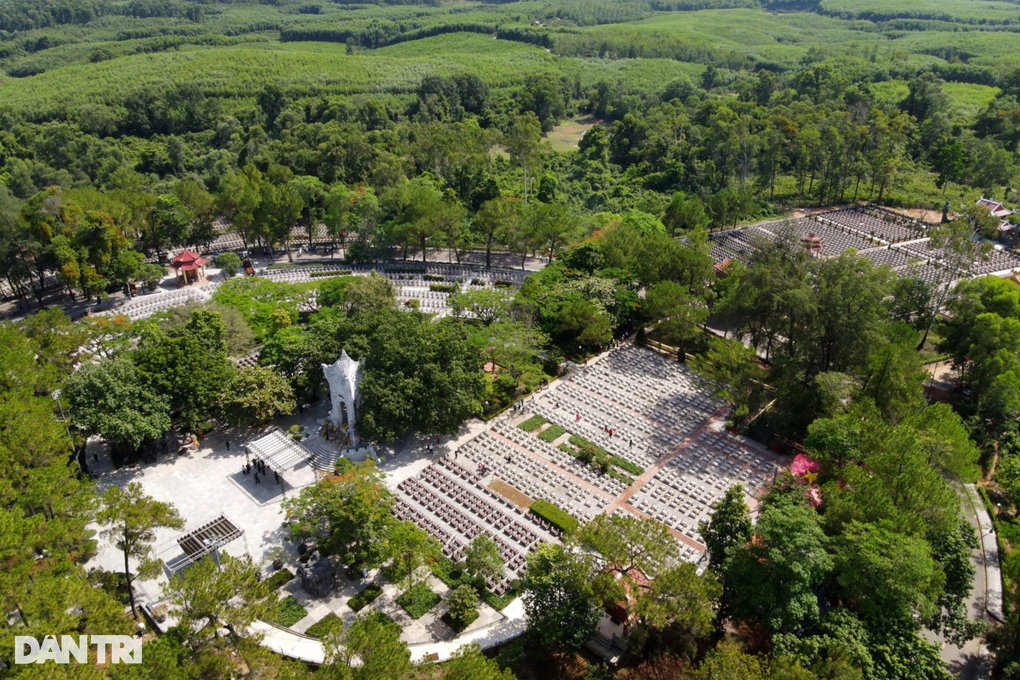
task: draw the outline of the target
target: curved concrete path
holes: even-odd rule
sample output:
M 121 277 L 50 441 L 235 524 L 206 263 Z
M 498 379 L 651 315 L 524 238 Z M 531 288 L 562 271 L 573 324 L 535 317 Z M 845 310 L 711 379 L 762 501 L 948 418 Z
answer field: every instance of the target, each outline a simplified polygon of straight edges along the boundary
M 436 661 L 447 661 L 457 650 L 466 645 L 477 644 L 484 650 L 511 640 L 524 633 L 526 626 L 523 602 L 519 597 L 502 610 L 504 618 L 493 625 L 467 633 L 452 640 L 410 645 L 411 659 L 416 662 L 425 659 Z M 276 653 L 286 657 L 317 665 L 325 664 L 325 648 L 320 640 L 262 621 L 255 621 L 250 630 L 263 636 L 261 644 Z
M 999 622 L 1004 622 L 1003 595 L 1003 584 L 1001 572 L 999 551 L 993 522 L 974 484 L 964 485 L 967 497 L 977 519 L 983 558 L 980 566 L 984 568 L 985 608 L 988 614 Z

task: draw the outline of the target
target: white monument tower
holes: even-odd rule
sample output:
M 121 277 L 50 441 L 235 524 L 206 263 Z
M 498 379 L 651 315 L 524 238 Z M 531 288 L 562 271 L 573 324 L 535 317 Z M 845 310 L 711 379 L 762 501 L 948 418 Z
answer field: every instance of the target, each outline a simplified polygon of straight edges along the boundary
M 323 373 L 329 384 L 331 399 L 331 406 L 330 418 L 336 427 L 341 428 L 346 422 L 353 447 L 359 443 L 355 427 L 356 415 L 355 408 L 360 399 L 359 389 L 363 374 L 362 363 L 352 360 L 344 350 L 338 360 L 331 365 L 322 364 Z

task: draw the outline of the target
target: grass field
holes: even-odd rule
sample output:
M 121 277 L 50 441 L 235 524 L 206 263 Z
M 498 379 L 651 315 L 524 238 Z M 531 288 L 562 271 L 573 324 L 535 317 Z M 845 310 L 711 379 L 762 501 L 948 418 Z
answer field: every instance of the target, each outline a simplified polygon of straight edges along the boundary
M 574 117 L 553 128 L 545 137 L 553 150 L 562 153 L 577 149 L 580 140 L 585 132 L 591 129 L 602 121 L 591 117 Z
M 968 83 L 960 83 L 950 82 L 943 85 L 944 92 L 948 95 L 951 102 L 955 119 L 961 122 L 969 123 L 1001 92 L 997 87 Z M 907 82 L 902 80 L 891 80 L 878 83 L 873 83 L 870 88 L 879 103 L 892 106 L 902 101 L 909 93 Z

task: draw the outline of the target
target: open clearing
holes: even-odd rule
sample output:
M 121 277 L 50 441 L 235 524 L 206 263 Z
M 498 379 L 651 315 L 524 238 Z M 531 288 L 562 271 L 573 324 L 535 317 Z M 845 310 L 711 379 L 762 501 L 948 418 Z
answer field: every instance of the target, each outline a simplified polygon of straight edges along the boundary
M 589 116 L 584 117 L 575 117 L 555 127 L 545 135 L 545 139 L 549 142 L 553 150 L 560 153 L 567 152 L 577 149 L 580 140 L 586 132 L 595 126 L 604 122 L 600 119 Z

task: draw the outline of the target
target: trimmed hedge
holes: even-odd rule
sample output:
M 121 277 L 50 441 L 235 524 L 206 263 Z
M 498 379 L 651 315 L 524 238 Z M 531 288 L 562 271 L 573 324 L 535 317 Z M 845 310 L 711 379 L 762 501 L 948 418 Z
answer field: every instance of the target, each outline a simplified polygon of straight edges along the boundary
M 271 576 L 265 582 L 271 590 L 277 590 L 294 578 L 294 574 L 287 568 L 282 568 Z
M 529 510 L 543 519 L 549 522 L 561 530 L 568 533 L 573 532 L 578 526 L 578 520 L 557 506 L 543 499 L 537 499 L 529 506 Z
M 345 270 L 327 271 L 322 271 L 310 272 L 309 275 L 312 278 L 320 278 L 329 277 L 346 276 L 350 275 L 354 272 L 350 269 L 343 269 Z
M 349 599 L 348 604 L 353 611 L 358 612 L 377 598 L 383 591 L 381 587 L 375 583 L 371 583 L 357 594 Z
M 426 281 L 434 281 L 441 282 L 445 281 L 445 276 L 437 275 L 425 274 L 422 278 Z
M 518 425 L 519 428 L 527 432 L 532 432 L 536 430 L 548 421 L 544 416 L 538 415 L 534 415 Z
M 431 590 L 426 582 L 419 582 L 395 600 L 414 620 L 420 618 L 437 605 L 442 599 L 438 594 Z
M 288 596 L 277 603 L 274 610 L 269 617 L 270 621 L 288 628 L 304 618 L 308 612 L 293 596 Z
M 459 291 L 459 286 L 455 284 L 439 284 L 433 283 L 429 285 L 429 290 L 433 292 L 455 293 L 455 292 Z
M 343 621 L 333 613 L 331 612 L 325 616 L 306 630 L 304 633 L 310 636 L 319 638 L 324 637 L 335 631 L 338 633 L 343 630 Z
M 506 288 L 510 288 L 515 285 L 509 281 L 498 280 L 494 282 L 494 287 Z
M 546 442 L 550 443 L 562 435 L 566 433 L 566 429 L 561 426 L 553 423 L 550 427 L 538 434 L 538 438 Z

